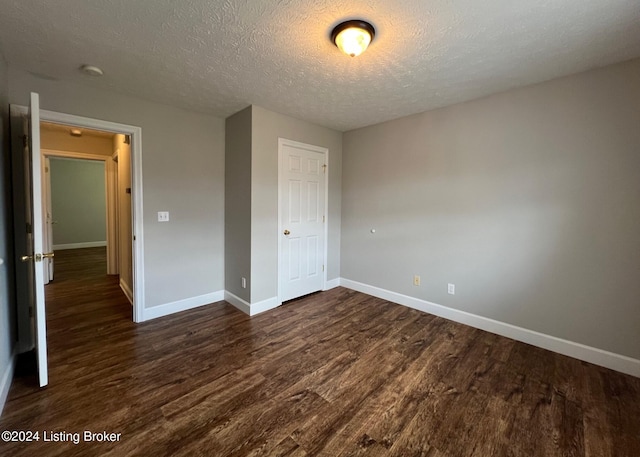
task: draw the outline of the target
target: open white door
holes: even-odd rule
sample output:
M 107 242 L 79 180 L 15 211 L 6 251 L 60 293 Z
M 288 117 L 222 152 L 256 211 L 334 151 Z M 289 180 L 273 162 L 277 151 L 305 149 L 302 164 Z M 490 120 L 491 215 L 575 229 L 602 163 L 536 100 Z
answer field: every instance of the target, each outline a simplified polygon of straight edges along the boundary
M 39 95 L 31 92 L 28 120 L 28 128 L 27 141 L 24 142 L 26 190 L 29 195 L 26 199 L 27 237 L 27 244 L 29 251 L 20 259 L 24 262 L 30 262 L 32 267 L 29 276 L 29 282 L 30 302 L 34 309 L 34 321 L 36 340 L 36 347 L 39 381 L 41 387 L 48 385 L 46 326 L 44 282 L 44 266 L 43 259 L 51 258 L 53 253 L 43 253 L 44 226 L 43 220 L 42 183 L 42 160 L 40 148 L 40 134 Z

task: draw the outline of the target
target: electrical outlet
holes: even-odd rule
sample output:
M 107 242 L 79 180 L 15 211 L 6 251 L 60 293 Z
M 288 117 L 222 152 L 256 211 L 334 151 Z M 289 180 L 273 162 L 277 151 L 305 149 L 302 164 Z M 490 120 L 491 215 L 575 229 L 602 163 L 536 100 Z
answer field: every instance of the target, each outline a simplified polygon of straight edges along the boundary
M 455 295 L 455 284 L 448 283 L 448 294 Z
M 243 277 L 241 279 L 241 285 L 243 289 L 246 289 L 246 279 L 247 278 Z
M 160 222 L 164 222 L 169 221 L 169 212 L 165 211 L 162 211 L 158 212 L 158 221 Z
M 416 286 L 420 286 L 421 279 L 419 275 L 415 275 L 413 279 L 413 285 Z

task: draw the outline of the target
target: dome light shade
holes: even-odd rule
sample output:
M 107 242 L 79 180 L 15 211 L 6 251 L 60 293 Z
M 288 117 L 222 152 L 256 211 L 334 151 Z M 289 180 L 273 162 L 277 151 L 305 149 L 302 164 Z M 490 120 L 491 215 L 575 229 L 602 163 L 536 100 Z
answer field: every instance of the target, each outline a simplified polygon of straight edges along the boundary
M 375 36 L 375 29 L 370 23 L 360 20 L 351 20 L 338 24 L 333 30 L 331 36 L 333 42 L 342 52 L 352 57 L 362 54 L 367 48 Z

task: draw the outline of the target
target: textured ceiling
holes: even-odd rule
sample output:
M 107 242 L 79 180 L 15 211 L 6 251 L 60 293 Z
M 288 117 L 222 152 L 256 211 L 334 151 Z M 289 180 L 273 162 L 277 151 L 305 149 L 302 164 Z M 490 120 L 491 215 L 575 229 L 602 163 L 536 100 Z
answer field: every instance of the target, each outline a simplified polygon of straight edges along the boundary
M 640 0 L 632 0 L 292 0 L 14 0 L 0 0 L 0 47 L 10 65 L 44 77 L 76 81 L 168 104 L 226 117 L 251 104 L 340 130 L 347 130 L 640 56 Z M 367 52 L 358 58 L 345 57 L 328 40 L 332 26 L 349 18 L 362 18 L 374 23 L 378 34 Z M 92 78 L 77 71 L 83 62 L 99 66 L 106 72 L 103 78 Z

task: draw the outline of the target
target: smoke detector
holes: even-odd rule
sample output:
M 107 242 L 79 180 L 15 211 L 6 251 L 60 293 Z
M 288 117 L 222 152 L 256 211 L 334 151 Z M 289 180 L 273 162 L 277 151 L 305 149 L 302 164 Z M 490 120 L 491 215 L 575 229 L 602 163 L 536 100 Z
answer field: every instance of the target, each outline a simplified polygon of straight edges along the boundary
M 103 70 L 96 66 L 90 65 L 82 65 L 80 69 L 84 73 L 91 76 L 101 76 L 104 74 Z

